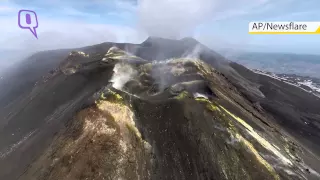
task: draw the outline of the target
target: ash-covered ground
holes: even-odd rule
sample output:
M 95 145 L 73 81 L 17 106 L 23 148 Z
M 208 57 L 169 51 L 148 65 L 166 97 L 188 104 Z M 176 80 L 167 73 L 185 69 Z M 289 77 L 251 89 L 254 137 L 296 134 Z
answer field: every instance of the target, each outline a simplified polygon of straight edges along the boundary
M 320 131 L 320 101 L 318 97 L 298 87 L 260 73 L 256 73 L 238 64 L 231 62 L 192 39 L 172 40 L 156 38 L 150 38 L 141 44 L 128 44 L 106 43 L 74 50 L 61 50 L 38 53 L 30 57 L 22 66 L 18 67 L 2 81 L 2 87 L 0 134 L 0 179 L 60 179 L 93 179 L 97 180 L 116 179 L 296 179 L 319 179 Z

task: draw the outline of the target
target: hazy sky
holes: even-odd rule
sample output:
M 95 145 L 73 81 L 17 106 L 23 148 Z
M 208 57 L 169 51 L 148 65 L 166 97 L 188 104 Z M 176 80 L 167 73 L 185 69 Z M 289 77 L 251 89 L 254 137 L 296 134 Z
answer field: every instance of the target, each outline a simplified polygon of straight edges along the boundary
M 0 21 L 1 25 L 0 32 L 0 49 L 23 49 L 27 51 L 33 51 L 84 46 L 108 41 L 140 43 L 149 36 L 156 36 L 172 38 L 180 38 L 186 36 L 192 36 L 212 48 L 229 48 L 237 50 L 306 53 L 319 54 L 320 35 L 248 35 L 248 22 L 253 21 L 320 21 L 320 0 L 195 0 L 70 0 L 0 0 Z M 37 29 L 38 39 L 33 36 L 30 31 L 19 28 L 17 22 L 19 9 L 34 10 L 38 16 L 39 25 Z

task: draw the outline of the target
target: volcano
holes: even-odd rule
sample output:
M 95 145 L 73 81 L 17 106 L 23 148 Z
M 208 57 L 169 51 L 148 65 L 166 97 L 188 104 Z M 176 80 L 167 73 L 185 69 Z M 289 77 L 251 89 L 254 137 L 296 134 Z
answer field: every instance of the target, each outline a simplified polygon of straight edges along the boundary
M 315 95 L 289 83 L 263 74 L 254 72 L 239 64 L 230 61 L 192 38 L 175 40 L 151 37 L 140 44 L 114 43 L 104 43 L 83 48 L 47 51 L 34 54 L 12 70 L 2 81 L 0 136 L 0 179 L 17 179 L 28 180 L 57 179 L 80 180 L 91 179 L 99 180 L 114 179 L 266 179 L 320 179 L 320 145 L 320 99 Z

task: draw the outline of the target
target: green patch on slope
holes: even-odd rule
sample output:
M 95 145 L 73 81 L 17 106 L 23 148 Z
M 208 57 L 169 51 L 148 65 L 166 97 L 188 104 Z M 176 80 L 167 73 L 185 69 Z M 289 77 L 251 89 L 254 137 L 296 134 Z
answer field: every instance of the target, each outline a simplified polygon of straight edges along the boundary
M 199 97 L 194 99 L 197 101 L 206 103 L 207 110 L 208 109 L 212 111 L 217 111 L 221 112 L 220 108 L 212 102 L 205 98 L 203 98 Z
M 101 102 L 107 100 L 105 101 L 109 101 L 115 103 L 124 104 L 124 100 L 122 96 L 119 94 L 109 89 L 108 89 L 106 93 L 102 92 L 101 91 L 100 96 L 98 100 L 96 100 L 96 104 L 100 104 Z
M 189 93 L 186 91 L 182 91 L 180 94 L 175 97 L 175 99 L 181 100 L 186 98 L 189 97 Z

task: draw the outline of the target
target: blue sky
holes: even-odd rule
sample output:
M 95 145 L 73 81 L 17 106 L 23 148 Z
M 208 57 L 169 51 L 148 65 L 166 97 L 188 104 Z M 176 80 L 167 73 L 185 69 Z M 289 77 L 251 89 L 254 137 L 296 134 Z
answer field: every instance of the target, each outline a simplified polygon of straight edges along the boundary
M 108 41 L 140 43 L 149 36 L 156 36 L 172 38 L 180 38 L 186 36 L 194 37 L 213 49 L 220 49 L 229 48 L 234 50 L 278 52 L 286 52 L 320 54 L 318 48 L 320 44 L 320 35 L 248 35 L 248 22 L 253 21 L 320 21 L 320 15 L 319 10 L 320 4 L 319 0 L 233 0 L 115 0 L 0 0 L 0 23 L 5 27 L 1 27 L 0 49 L 24 49 L 33 51 L 84 46 Z M 20 9 L 34 10 L 38 16 L 39 26 L 37 30 L 39 39 L 35 39 L 31 33 L 18 27 L 17 22 L 17 14 Z

